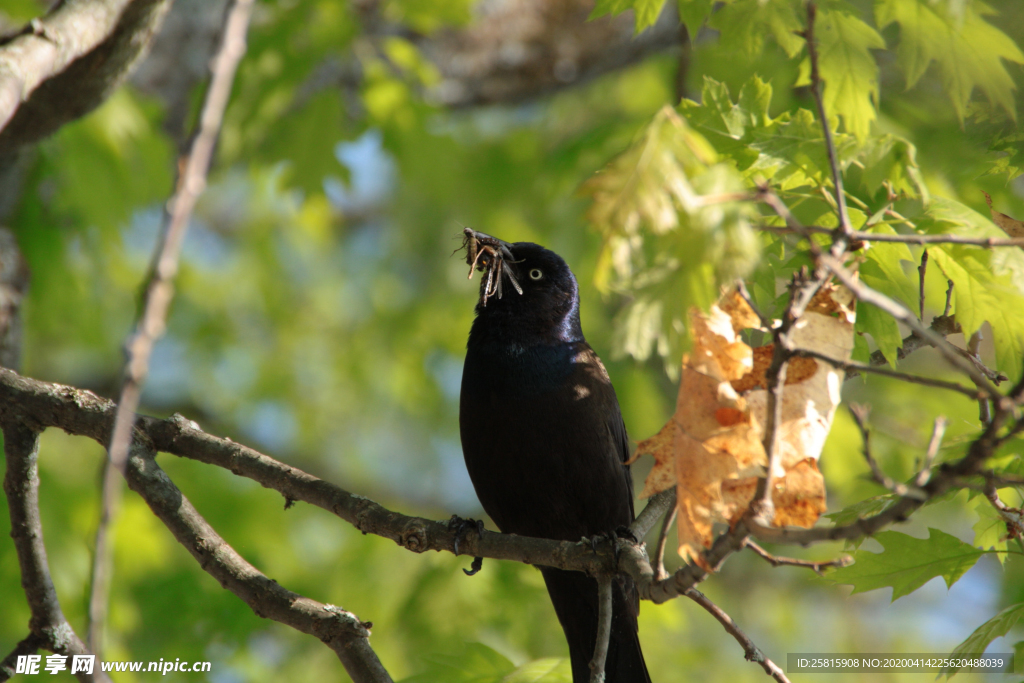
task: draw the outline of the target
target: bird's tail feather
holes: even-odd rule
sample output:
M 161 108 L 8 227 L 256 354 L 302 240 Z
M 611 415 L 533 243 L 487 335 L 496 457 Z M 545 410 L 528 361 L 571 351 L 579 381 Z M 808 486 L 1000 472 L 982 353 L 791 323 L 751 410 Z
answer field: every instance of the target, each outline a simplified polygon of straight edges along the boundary
M 582 573 L 543 567 L 542 571 L 553 605 L 569 644 L 573 683 L 588 683 L 590 679 L 589 664 L 593 656 L 596 640 L 598 612 L 598 589 L 596 580 Z M 613 585 L 613 607 L 612 630 L 606 664 L 606 683 L 650 683 L 637 632 L 637 604 L 632 586 L 624 586 L 617 581 Z

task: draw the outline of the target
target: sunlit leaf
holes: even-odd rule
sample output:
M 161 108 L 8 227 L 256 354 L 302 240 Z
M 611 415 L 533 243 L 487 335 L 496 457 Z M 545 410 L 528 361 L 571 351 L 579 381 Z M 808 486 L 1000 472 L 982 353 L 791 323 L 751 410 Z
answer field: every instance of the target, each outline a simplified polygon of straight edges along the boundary
M 572 683 L 572 673 L 569 660 L 565 658 L 546 658 L 532 661 L 522 665 L 502 679 L 502 683 Z
M 436 653 L 425 657 L 429 662 L 426 671 L 404 679 L 401 683 L 502 683 L 508 675 L 515 671 L 516 667 L 505 657 L 489 647 L 480 643 L 466 643 L 458 654 L 444 654 Z
M 727 163 L 723 163 L 707 141 L 668 106 L 656 116 L 629 148 L 583 186 L 582 191 L 594 199 L 588 217 L 604 236 L 604 246 L 595 279 L 602 288 L 630 288 L 635 298 L 622 313 L 617 349 L 642 360 L 655 351 L 666 359 L 678 353 L 689 307 L 707 308 L 717 297 L 721 286 L 749 272 L 758 259 L 759 243 L 749 222 L 755 211 L 749 202 L 715 198 L 744 191 L 739 175 Z
M 876 108 L 878 97 L 878 67 L 870 50 L 885 48 L 885 42 L 876 30 L 855 16 L 844 11 L 831 11 L 821 10 L 815 25 L 815 36 L 818 43 L 820 76 L 824 83 L 823 98 L 825 109 L 829 116 L 841 116 L 847 130 L 861 140 L 866 138 L 877 115 Z M 806 60 L 802 63 L 800 84 L 810 84 L 810 63 Z
M 804 10 L 798 0 L 773 0 L 767 3 L 760 0 L 739 0 L 724 5 L 712 15 L 708 25 L 721 32 L 722 45 L 725 49 L 739 51 L 753 57 L 761 54 L 764 49 L 765 38 L 771 36 L 783 49 L 789 57 L 794 57 L 804 46 L 804 41 L 795 33 L 803 28 L 802 16 Z
M 981 17 L 994 12 L 980 2 L 964 3 L 961 15 L 956 17 L 943 4 L 918 0 L 881 0 L 874 5 L 878 24 L 882 28 L 894 22 L 900 24 L 901 36 L 897 49 L 897 59 L 906 77 L 908 88 L 915 85 L 933 61 L 938 63 L 944 89 L 961 119 L 965 116 L 967 104 L 975 88 L 980 89 L 990 101 L 1003 107 L 1011 117 L 1015 117 L 1014 93 L 1015 85 L 1002 60 L 1024 64 L 1024 54 L 1009 36 Z
M 638 33 L 651 26 L 657 21 L 666 0 L 598 0 L 589 17 L 591 20 L 607 15 L 615 16 L 630 9 L 634 9 L 635 17 L 635 31 Z

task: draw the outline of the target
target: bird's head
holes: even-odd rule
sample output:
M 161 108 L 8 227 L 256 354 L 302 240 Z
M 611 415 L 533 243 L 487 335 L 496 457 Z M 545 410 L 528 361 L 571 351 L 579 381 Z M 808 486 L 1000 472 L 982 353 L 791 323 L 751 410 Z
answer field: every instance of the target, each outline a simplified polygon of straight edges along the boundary
M 527 336 L 539 335 L 546 337 L 553 335 L 562 341 L 575 341 L 583 339 L 579 319 L 579 296 L 576 278 L 564 260 L 557 254 L 539 245 L 527 242 L 509 243 L 466 227 L 464 231 L 464 245 L 471 278 L 474 268 L 483 273 L 480 289 L 480 295 L 476 308 L 478 318 L 502 326 L 510 325 Z

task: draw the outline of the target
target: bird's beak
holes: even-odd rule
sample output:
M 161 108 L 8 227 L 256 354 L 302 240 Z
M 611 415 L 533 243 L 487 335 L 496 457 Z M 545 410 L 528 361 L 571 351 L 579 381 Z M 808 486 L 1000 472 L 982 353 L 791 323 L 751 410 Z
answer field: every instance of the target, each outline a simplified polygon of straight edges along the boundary
M 496 259 L 513 262 L 514 260 L 509 243 L 479 231 L 467 227 L 463 229 L 464 237 L 463 245 L 467 250 L 466 259 L 471 268 L 470 277 L 473 269 L 484 271 L 493 266 Z
M 463 246 L 466 250 L 466 261 L 470 267 L 469 276 L 471 280 L 474 269 L 488 273 L 481 289 L 481 304 L 486 307 L 488 299 L 496 294 L 499 299 L 503 296 L 502 280 L 507 277 L 514 288 L 522 296 L 523 291 L 516 278 L 512 268 L 505 265 L 516 263 L 510 248 L 511 244 L 499 239 L 467 227 L 463 231 L 464 235 Z

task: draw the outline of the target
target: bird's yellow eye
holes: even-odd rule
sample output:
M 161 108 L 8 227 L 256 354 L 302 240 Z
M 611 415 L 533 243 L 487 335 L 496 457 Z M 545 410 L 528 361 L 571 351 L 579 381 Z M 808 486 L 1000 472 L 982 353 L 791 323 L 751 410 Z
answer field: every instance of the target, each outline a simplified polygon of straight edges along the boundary
M 540 280 L 543 276 L 543 272 L 539 269 L 535 268 L 530 270 L 529 275 L 532 280 Z

